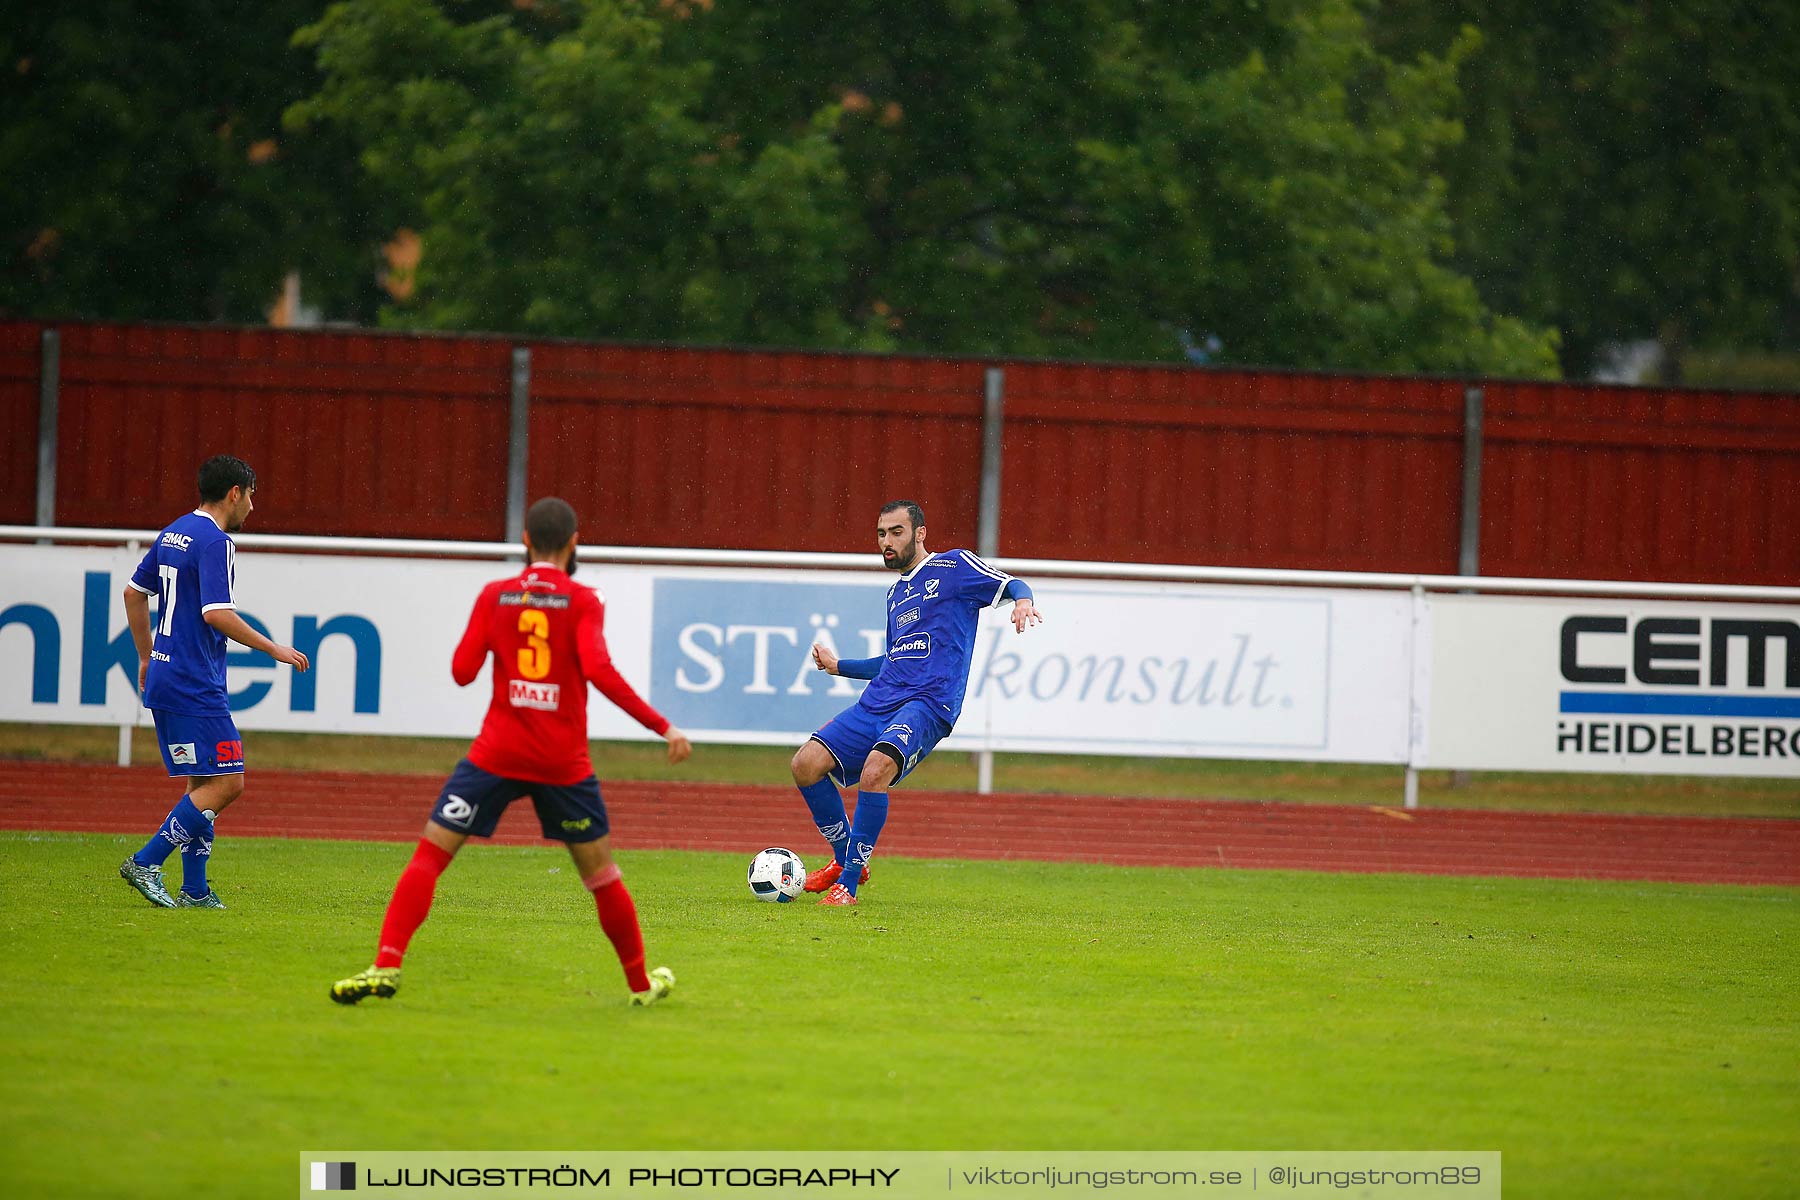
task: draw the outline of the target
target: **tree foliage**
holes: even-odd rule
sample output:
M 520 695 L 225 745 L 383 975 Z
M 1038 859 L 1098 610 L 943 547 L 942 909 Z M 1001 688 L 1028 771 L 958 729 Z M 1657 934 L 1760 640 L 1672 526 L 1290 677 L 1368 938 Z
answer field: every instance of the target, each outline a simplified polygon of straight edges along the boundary
M 309 61 L 288 45 L 292 30 L 321 12 L 321 0 L 271 0 L 249 5 L 223 0 L 90 0 L 77 4 L 12 4 L 0 21 L 0 239 L 0 312 L 123 318 L 262 320 L 288 268 L 302 268 L 313 296 L 341 316 L 374 315 L 376 232 L 392 223 L 364 186 L 346 147 L 330 138 L 298 139 L 282 135 L 281 112 L 315 84 Z
M 926 0 L 903 6 L 864 0 L 271 0 L 255 6 L 216 0 L 7 5 L 0 26 L 0 314 L 259 320 L 290 267 L 331 317 L 404 326 L 667 340 L 1150 359 L 1196 355 L 1234 364 L 1543 375 L 1585 371 L 1604 342 L 1648 336 L 1707 352 L 1800 347 L 1800 7 L 1761 0 L 1686 0 L 1647 7 L 1614 0 L 1547 10 L 1515 0 L 1201 0 L 1175 5 L 1129 0 Z M 424 247 L 411 294 L 391 299 L 377 287 L 383 244 L 408 226 Z
M 1606 342 L 1657 336 L 1675 356 L 1686 346 L 1800 347 L 1800 13 L 1795 4 L 1736 0 L 1694 0 L 1648 5 L 1608 0 L 1558 7 L 1551 21 L 1542 6 L 1513 0 L 1390 0 L 1377 11 L 1378 43 L 1396 55 L 1425 51 L 1478 34 L 1480 47 L 1462 66 L 1466 137 L 1446 161 L 1458 234 L 1457 263 L 1496 307 L 1562 330 L 1568 370 L 1583 373 Z
M 1382 57 L 1350 0 L 1297 0 L 1262 11 L 1224 4 L 1164 7 L 1109 0 L 1047 6 L 992 0 L 894 6 L 862 1 L 726 6 L 598 0 L 489 12 L 427 0 L 350 0 L 301 33 L 325 82 L 289 114 L 295 130 L 336 129 L 354 141 L 369 177 L 415 221 L 425 244 L 415 299 L 387 310 L 393 323 L 617 337 L 1146 358 L 1174 357 L 1183 343 L 1215 338 L 1221 360 L 1291 365 L 1544 374 L 1553 368 L 1552 334 L 1490 311 L 1448 263 L 1454 244 L 1438 158 L 1457 139 L 1455 65 L 1465 46 L 1399 63 Z

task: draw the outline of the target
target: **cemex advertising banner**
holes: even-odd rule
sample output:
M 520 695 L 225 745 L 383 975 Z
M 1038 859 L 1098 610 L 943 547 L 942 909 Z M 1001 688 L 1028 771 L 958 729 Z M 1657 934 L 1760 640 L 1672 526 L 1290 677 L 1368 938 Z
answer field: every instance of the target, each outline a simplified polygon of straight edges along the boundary
M 1411 699 L 1410 606 L 1405 594 L 1036 580 L 1045 624 L 1015 635 L 1006 604 L 981 616 L 963 713 L 948 748 L 1402 763 L 1406 760 Z M 236 558 L 239 615 L 274 639 L 308 654 L 314 669 L 303 675 L 234 645 L 228 659 L 228 689 L 240 729 L 473 736 L 490 699 L 488 674 L 461 690 L 450 680 L 449 661 L 482 584 L 519 568 L 495 562 L 277 554 L 244 549 Z M 692 569 L 583 564 L 576 578 L 599 588 L 606 602 L 606 639 L 622 675 L 670 719 L 704 741 L 795 745 L 855 699 L 864 684 L 815 671 L 809 649 L 819 639 L 845 657 L 869 657 L 883 651 L 887 573 Z M 146 723 L 135 694 L 136 658 L 120 596 L 139 556 L 126 549 L 0 545 L 0 720 L 111 725 Z M 595 694 L 588 704 L 592 737 L 626 738 L 651 736 Z
M 1431 596 L 1430 698 L 1421 765 L 1448 768 L 1800 777 L 1800 607 L 1593 599 L 1520 599 L 1486 596 Z

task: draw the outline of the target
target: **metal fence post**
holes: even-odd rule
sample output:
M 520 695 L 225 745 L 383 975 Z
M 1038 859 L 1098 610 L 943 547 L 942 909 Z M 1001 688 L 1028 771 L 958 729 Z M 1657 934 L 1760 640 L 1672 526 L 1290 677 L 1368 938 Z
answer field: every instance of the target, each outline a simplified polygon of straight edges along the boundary
M 134 699 L 137 705 L 135 718 L 133 722 L 119 724 L 117 735 L 117 744 L 116 762 L 119 767 L 130 767 L 132 760 L 133 732 L 135 720 L 141 720 L 144 711 L 142 694 L 135 691 L 135 675 L 133 678 Z M 139 542 L 134 539 L 126 543 L 127 557 L 133 559 L 138 557 L 141 547 Z
M 978 523 L 977 553 L 985 559 L 998 556 L 998 536 L 1000 519 L 1004 389 L 1004 368 L 993 367 L 986 369 L 983 420 L 982 461 Z M 993 751 L 984 748 L 976 754 L 978 794 L 987 795 L 993 791 Z
M 985 380 L 981 472 L 977 553 L 985 558 L 997 556 L 1000 517 L 1004 388 L 1004 370 L 998 367 L 986 369 Z
M 1467 576 L 1479 576 L 1479 550 L 1484 420 L 1484 391 L 1481 387 L 1469 386 L 1464 391 L 1464 420 L 1462 498 L 1458 573 Z M 1471 781 L 1471 773 L 1465 769 L 1452 772 L 1451 783 L 1452 788 L 1466 787 Z
M 1428 678 L 1430 647 L 1424 641 L 1423 630 L 1426 608 L 1425 589 L 1416 583 L 1410 590 L 1409 658 L 1410 662 L 1407 746 L 1407 759 L 1403 784 L 1403 808 L 1410 810 L 1419 807 L 1419 763 L 1421 756 L 1420 741 L 1426 715 L 1423 709 L 1420 683 L 1422 676 Z
M 38 433 L 36 524 L 47 527 L 55 525 L 55 507 L 60 391 L 60 332 L 52 327 L 41 331 L 40 402 Z
M 1464 392 L 1464 424 L 1461 521 L 1458 574 L 1479 575 L 1479 547 L 1483 445 L 1484 393 L 1480 387 L 1470 386 Z
M 507 488 L 506 524 L 502 540 L 514 540 L 522 535 L 526 504 L 527 470 L 529 450 L 529 398 L 531 378 L 531 352 L 529 347 L 515 347 L 512 352 Z

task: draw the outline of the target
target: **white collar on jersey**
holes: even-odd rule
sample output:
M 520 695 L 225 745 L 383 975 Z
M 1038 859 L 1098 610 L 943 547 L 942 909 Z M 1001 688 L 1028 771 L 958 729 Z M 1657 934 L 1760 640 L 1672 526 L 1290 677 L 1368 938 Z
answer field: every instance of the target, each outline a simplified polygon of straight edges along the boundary
M 912 570 L 900 576 L 897 582 L 909 582 L 927 565 L 937 556 L 934 552 L 922 551 L 920 560 Z
M 218 520 L 212 514 L 201 508 L 194 509 L 193 515 L 199 515 L 207 517 L 210 520 L 222 531 L 224 531 Z
M 541 567 L 560 570 L 554 563 L 543 560 L 539 560 L 529 563 L 527 569 L 529 570 Z

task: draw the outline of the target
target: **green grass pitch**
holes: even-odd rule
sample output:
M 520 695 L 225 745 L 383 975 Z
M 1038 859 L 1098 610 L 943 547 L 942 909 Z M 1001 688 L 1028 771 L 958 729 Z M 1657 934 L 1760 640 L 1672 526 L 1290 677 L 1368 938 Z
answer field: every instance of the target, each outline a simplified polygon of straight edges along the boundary
M 674 965 L 680 985 L 670 1004 L 634 1011 L 591 906 L 561 850 L 471 846 L 445 876 L 396 1000 L 343 1008 L 326 999 L 329 981 L 367 965 L 391 883 L 409 853 L 404 845 L 222 839 L 212 873 L 230 911 L 152 910 L 113 874 L 138 838 L 0 833 L 7 968 L 0 980 L 7 1029 L 0 1067 L 0 1174 L 12 1196 L 288 1196 L 300 1150 L 1053 1149 L 1254 1150 L 1500 1149 L 1509 1196 L 1790 1196 L 1800 1170 L 1800 895 L 1791 889 L 883 860 L 857 911 L 757 903 L 742 884 L 746 856 L 633 852 L 622 857 L 655 963 Z

